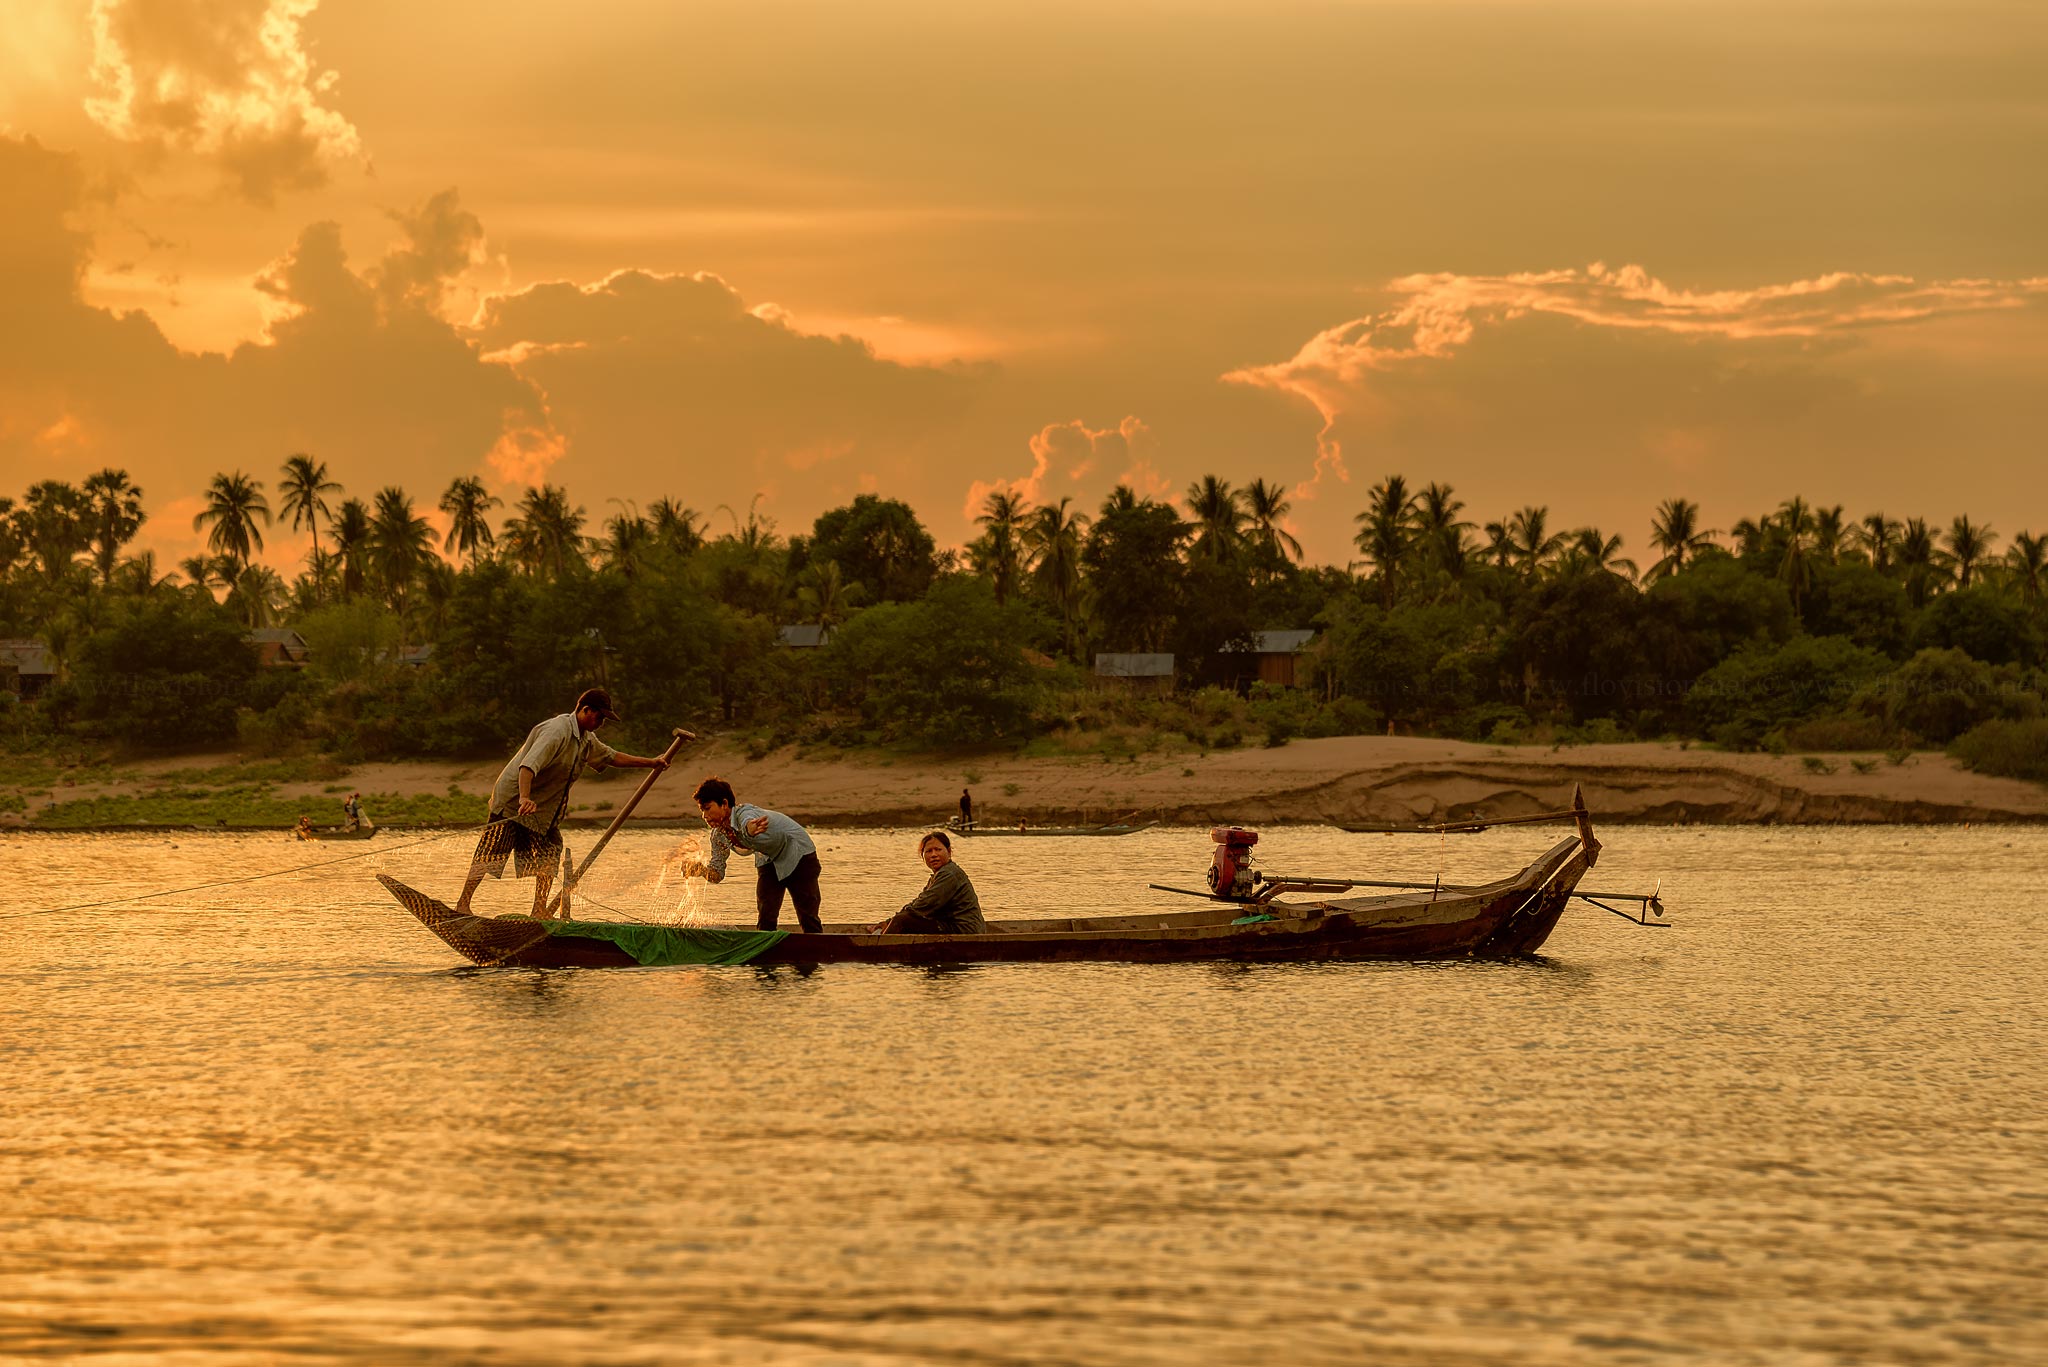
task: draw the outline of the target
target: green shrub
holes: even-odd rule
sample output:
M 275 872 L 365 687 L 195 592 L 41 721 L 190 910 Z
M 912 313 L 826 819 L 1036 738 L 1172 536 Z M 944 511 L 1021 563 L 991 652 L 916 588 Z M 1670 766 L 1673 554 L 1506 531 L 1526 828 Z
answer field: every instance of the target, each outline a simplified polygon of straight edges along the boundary
M 1859 709 L 1886 718 L 1893 726 L 1937 743 L 1947 743 L 1984 722 L 1995 720 L 2024 720 L 2041 714 L 2042 699 L 2026 686 L 2026 677 L 2016 665 L 1990 666 L 1956 649 L 1923 649 L 1890 675 L 1866 688 L 1858 699 Z
M 1882 750 L 1897 742 L 1897 732 L 1880 717 L 1858 714 L 1817 718 L 1788 725 L 1781 730 L 1786 744 L 1793 751 L 1831 751 Z
M 1770 734 L 1788 725 L 1839 712 L 1860 691 L 1885 676 L 1890 662 L 1881 654 L 1839 637 L 1796 637 L 1779 646 L 1749 646 L 1703 673 L 1687 697 L 1686 710 L 1717 742 L 1735 750 L 1767 745 Z
M 2048 783 L 2048 717 L 2022 720 L 1995 720 L 1983 723 L 1964 733 L 1950 746 L 1949 753 L 1973 771 L 1998 776 L 2019 778 Z

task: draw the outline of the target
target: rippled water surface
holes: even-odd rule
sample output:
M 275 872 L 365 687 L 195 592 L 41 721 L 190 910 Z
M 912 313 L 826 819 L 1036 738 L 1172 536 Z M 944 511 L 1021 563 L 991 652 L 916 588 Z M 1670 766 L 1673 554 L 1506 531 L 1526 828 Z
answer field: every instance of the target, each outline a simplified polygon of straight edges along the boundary
M 1589 907 L 1570 911 L 1539 960 L 1506 964 L 706 968 L 564 971 L 465 968 L 370 881 L 383 870 L 452 899 L 465 842 L 303 846 L 273 836 L 0 836 L 9 899 L 0 928 L 0 1356 L 105 1361 L 1227 1363 L 2006 1363 L 2042 1359 L 2048 1336 L 2048 1045 L 2041 946 L 2048 832 L 1983 829 L 1615 830 L 1589 886 L 1644 890 L 1661 875 L 1676 928 L 1641 930 Z M 1155 831 L 1117 840 L 975 841 L 962 855 L 992 914 L 1168 909 L 1145 882 L 1196 883 L 1209 851 L 1202 831 Z M 1500 875 L 1555 838 L 1529 829 L 1436 841 L 1272 829 L 1265 867 L 1360 876 Z M 922 883 L 909 832 L 821 832 L 829 917 L 887 911 Z M 677 832 L 621 836 L 592 874 L 595 895 L 634 915 L 663 907 L 650 878 Z M 285 876 L 124 907 L 21 917 L 34 908 L 277 870 Z M 747 887 L 728 884 L 707 907 L 712 921 L 748 921 Z M 485 888 L 485 910 L 515 909 L 526 884 Z

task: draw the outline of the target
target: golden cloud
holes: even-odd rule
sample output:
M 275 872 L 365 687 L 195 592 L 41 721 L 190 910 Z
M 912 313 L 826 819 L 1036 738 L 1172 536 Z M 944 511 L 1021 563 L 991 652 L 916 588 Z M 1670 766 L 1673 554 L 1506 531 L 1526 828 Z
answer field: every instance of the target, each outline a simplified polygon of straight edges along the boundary
M 988 495 L 999 490 L 1011 492 L 1028 504 L 1043 502 L 1059 483 L 1068 486 L 1067 492 L 1098 468 L 1117 468 L 1116 482 L 1130 485 L 1142 494 L 1155 495 L 1169 487 L 1154 465 L 1158 440 L 1143 419 L 1128 415 L 1115 428 L 1093 429 L 1080 420 L 1048 424 L 1028 440 L 1033 469 L 1025 476 L 1004 480 L 975 480 L 970 484 L 963 507 L 963 517 L 970 521 L 979 516 Z
M 92 74 L 99 93 L 84 102 L 88 115 L 115 137 L 147 146 L 184 148 L 212 159 L 247 199 L 268 204 L 280 190 L 313 187 L 325 182 L 329 163 L 361 156 L 362 144 L 355 126 L 329 103 L 339 75 L 314 66 L 301 27 L 320 0 L 94 0 L 91 13 Z
M 92 241 L 68 226 L 84 192 L 76 158 L 0 136 L 0 189 L 18 210 L 0 220 L 0 468 L 14 481 L 27 471 L 74 479 L 106 463 L 122 466 L 151 494 L 168 497 L 199 486 L 212 470 L 242 468 L 267 481 L 287 452 L 312 451 L 359 490 L 480 468 L 495 454 L 511 475 L 538 475 L 562 444 L 539 389 L 508 366 L 490 361 L 436 310 L 446 285 L 479 247 L 481 230 L 450 194 L 397 217 L 405 236 L 387 254 L 360 271 L 350 265 L 336 224 L 314 224 L 256 283 L 276 304 L 268 335 L 225 354 L 181 352 L 142 312 L 118 313 L 86 303 L 80 289 Z
M 1584 269 L 1480 277 L 1443 273 L 1404 276 L 1388 283 L 1392 306 L 1318 332 L 1289 360 L 1228 371 L 1224 381 L 1264 388 L 1304 399 L 1322 416 L 1314 474 L 1294 491 L 1297 498 L 1312 499 L 1326 476 L 1349 479 L 1337 430 L 1341 419 L 1385 412 L 1393 378 L 1430 364 L 1450 361 L 1469 349 L 1482 330 L 1500 330 L 1547 317 L 1598 330 L 1734 343 L 1821 342 L 1958 315 L 2017 309 L 2048 296 L 2048 279 L 1918 281 L 1906 276 L 1836 272 L 1809 279 L 1737 290 L 1693 291 L 1673 287 L 1634 264 L 1613 268 L 1596 263 Z

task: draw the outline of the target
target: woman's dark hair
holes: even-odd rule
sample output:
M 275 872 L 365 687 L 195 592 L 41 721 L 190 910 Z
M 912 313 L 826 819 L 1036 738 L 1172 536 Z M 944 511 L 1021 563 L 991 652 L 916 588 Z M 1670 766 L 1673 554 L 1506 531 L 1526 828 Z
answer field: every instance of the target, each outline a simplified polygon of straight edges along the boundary
M 708 802 L 720 802 L 730 806 L 736 801 L 731 785 L 721 778 L 713 776 L 703 780 L 695 791 L 695 800 L 700 806 Z
M 939 841 L 949 852 L 952 848 L 950 838 L 945 831 L 933 830 L 920 839 L 919 848 L 921 849 L 924 843 L 933 840 Z

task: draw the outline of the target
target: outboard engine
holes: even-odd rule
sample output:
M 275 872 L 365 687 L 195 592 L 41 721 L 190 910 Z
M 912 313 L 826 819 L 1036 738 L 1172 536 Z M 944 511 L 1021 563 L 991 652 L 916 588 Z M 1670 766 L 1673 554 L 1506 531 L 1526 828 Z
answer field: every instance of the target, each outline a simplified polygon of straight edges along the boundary
M 1236 899 L 1248 899 L 1254 895 L 1259 876 L 1253 868 L 1252 848 L 1258 841 L 1258 832 L 1234 826 L 1212 828 L 1211 839 L 1218 845 L 1208 875 L 1209 888 L 1215 896 Z

